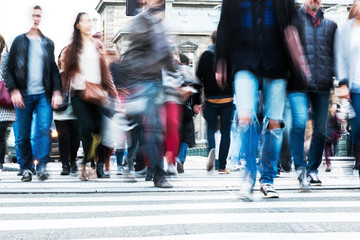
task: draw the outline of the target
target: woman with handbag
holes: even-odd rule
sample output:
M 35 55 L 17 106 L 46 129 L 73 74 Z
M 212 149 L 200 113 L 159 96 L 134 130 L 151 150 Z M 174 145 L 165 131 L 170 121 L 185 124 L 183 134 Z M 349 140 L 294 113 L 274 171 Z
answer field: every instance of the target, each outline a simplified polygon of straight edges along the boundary
M 1 178 L 1 174 L 3 167 L 6 148 L 6 137 L 7 129 L 10 125 L 11 123 L 15 121 L 15 114 L 14 109 L 8 106 L 2 105 L 0 103 L 0 180 Z M 7 55 L 7 47 L 5 41 L 5 40 L 1 34 L 0 37 L 0 81 L 2 85 L 4 84 L 4 66 L 6 65 Z M 2 92 L 0 98 L 6 97 L 2 95 L 2 93 L 7 94 L 7 91 L 4 86 L 2 86 Z M 6 48 L 6 51 L 3 55 L 2 53 Z
M 64 83 L 65 79 L 62 77 L 63 95 L 63 103 L 58 109 L 54 109 L 53 113 L 53 117 L 58 135 L 59 142 L 59 146 L 60 158 L 62 165 L 62 170 L 59 175 L 66 175 L 77 176 L 78 168 L 76 162 L 77 153 L 80 143 L 80 135 L 79 124 L 74 114 L 70 99 L 70 90 L 69 85 Z M 60 52 L 58 59 L 58 67 L 62 76 L 64 62 L 64 54 L 61 54 L 65 51 L 66 47 Z
M 104 174 L 103 168 L 104 164 L 101 160 L 98 162 L 96 174 L 92 169 L 87 170 L 86 165 L 94 159 L 96 150 L 99 143 L 99 138 L 101 117 L 100 108 L 108 104 L 108 94 L 113 98 L 117 98 L 117 92 L 103 54 L 102 46 L 101 42 L 93 39 L 90 35 L 92 28 L 92 21 L 89 14 L 82 12 L 77 15 L 74 25 L 74 29 L 71 42 L 65 52 L 63 77 L 65 86 L 71 87 L 71 103 L 73 108 L 74 114 L 77 118 L 80 126 L 82 143 L 84 152 L 83 166 L 80 179 L 84 181 L 97 179 L 97 177 L 110 177 Z

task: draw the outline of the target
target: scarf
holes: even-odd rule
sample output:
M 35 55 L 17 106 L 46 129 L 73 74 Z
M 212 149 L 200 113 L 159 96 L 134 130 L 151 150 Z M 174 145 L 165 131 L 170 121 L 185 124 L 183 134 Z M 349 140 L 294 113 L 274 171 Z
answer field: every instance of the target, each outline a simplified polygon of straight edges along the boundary
M 312 25 L 313 23 L 314 27 L 316 27 L 320 25 L 320 20 L 322 16 L 322 12 L 319 8 L 319 10 L 316 15 L 313 11 L 312 11 L 306 7 L 305 8 L 306 12 L 312 19 Z

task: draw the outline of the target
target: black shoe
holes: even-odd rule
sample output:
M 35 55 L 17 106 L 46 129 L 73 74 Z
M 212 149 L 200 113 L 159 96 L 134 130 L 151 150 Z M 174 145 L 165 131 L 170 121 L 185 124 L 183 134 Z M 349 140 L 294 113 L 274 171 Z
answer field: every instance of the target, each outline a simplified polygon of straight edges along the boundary
M 183 164 L 179 161 L 177 161 L 177 171 L 179 174 L 184 173 L 184 169 Z
M 97 165 L 96 169 L 96 173 L 98 178 L 110 178 L 110 175 L 105 173 L 104 170 L 104 163 L 102 163 L 98 162 Z
M 69 175 L 70 173 L 69 167 L 63 167 L 62 172 L 61 170 L 60 175 Z
M 167 178 L 162 178 L 154 182 L 154 186 L 160 188 L 173 188 L 173 185 L 169 182 Z
M 147 173 L 145 179 L 145 181 L 152 181 L 153 177 L 153 172 L 151 168 L 149 167 L 148 166 Z
M 21 171 L 23 172 L 21 180 L 23 182 L 31 182 L 32 180 L 32 172 L 29 170 L 23 170 L 25 171 Z
M 48 179 L 49 177 L 49 175 L 44 166 L 40 171 L 37 171 L 37 177 L 39 181 L 44 181 Z
M 17 173 L 17 176 L 22 176 L 23 174 L 23 169 L 20 168 Z
M 308 178 L 310 185 L 315 186 L 321 186 L 322 184 L 323 183 L 319 180 L 316 172 L 310 172 L 307 177 L 308 177 Z
M 73 176 L 77 176 L 78 174 L 78 168 L 75 162 L 75 165 L 70 167 L 70 175 Z

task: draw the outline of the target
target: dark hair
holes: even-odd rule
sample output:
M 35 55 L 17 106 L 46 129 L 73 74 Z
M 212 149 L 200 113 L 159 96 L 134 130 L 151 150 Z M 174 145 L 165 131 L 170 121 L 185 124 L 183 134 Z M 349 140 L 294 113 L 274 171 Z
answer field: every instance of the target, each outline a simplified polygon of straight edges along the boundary
M 77 16 L 74 25 L 73 24 L 73 29 L 72 40 L 67 49 L 64 61 L 64 75 L 65 79 L 70 79 L 78 72 L 79 68 L 79 53 L 81 53 L 83 45 L 81 35 L 81 33 L 77 25 L 80 21 L 82 16 L 86 14 L 88 14 L 84 12 L 80 12 Z
M 212 41 L 214 42 L 212 43 L 216 43 L 217 36 L 217 32 L 215 29 L 211 34 L 210 36 Z
M 4 38 L 0 33 L 0 62 L 1 60 L 1 53 L 2 53 L 4 48 L 6 48 L 6 51 L 8 51 L 8 49 Z
M 187 56 L 183 54 L 179 54 L 180 59 L 180 63 L 184 65 L 189 65 L 190 61 L 188 57 Z
M 36 5 L 36 7 L 35 5 L 33 9 L 36 10 L 37 10 L 37 9 L 42 11 L 42 8 L 38 5 Z

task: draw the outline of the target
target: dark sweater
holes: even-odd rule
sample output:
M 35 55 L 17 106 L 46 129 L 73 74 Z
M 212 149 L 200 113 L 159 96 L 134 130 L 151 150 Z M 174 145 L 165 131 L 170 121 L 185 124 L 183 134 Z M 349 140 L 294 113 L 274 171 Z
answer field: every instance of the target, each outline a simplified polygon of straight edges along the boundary
M 200 57 L 197 69 L 196 74 L 201 83 L 201 87 L 203 88 L 204 92 L 205 98 L 210 99 L 217 99 L 224 98 L 233 97 L 233 90 L 231 81 L 224 90 L 220 89 L 216 81 L 214 68 L 215 58 L 215 52 L 214 50 L 215 46 L 211 45 Z
M 259 0 L 255 1 L 243 0 L 223 0 L 221 16 L 217 34 L 217 41 L 216 54 L 217 62 L 222 59 L 228 62 L 232 62 L 231 66 L 233 70 L 232 75 L 241 70 L 248 70 L 259 76 L 273 78 L 287 78 L 289 75 L 289 57 L 284 40 L 284 30 L 297 16 L 294 0 Z

